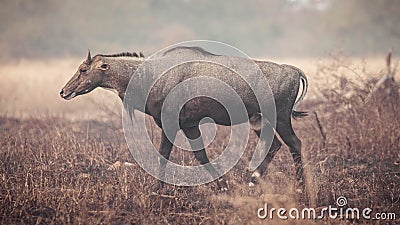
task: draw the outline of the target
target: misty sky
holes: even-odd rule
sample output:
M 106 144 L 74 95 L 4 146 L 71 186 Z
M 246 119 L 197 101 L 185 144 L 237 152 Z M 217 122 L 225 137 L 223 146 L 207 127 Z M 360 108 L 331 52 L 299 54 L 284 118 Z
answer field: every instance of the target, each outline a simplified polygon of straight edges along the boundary
M 124 51 L 142 51 L 147 55 L 159 49 L 178 42 L 196 39 L 209 39 L 228 43 L 255 57 L 270 57 L 325 56 L 341 49 L 347 54 L 364 56 L 385 53 L 389 48 L 400 49 L 400 1 L 382 0 L 371 1 L 353 0 L 316 0 L 228 1 L 197 0 L 103 1 L 90 0 L 86 1 L 14 0 L 1 1 L 0 25 L 1 35 L 0 40 L 1 58 L 6 59 L 33 58 L 46 58 L 70 56 L 83 56 L 89 47 L 95 53 L 114 53 Z

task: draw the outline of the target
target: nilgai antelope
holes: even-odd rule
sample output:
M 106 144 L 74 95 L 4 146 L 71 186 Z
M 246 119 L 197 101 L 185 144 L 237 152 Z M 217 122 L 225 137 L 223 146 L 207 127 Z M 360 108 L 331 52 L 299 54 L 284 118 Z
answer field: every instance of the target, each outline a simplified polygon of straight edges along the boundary
M 301 142 L 292 129 L 291 118 L 306 116 L 305 112 L 294 111 L 296 107 L 303 99 L 307 91 L 307 78 L 301 70 L 293 66 L 287 65 L 280 65 L 266 61 L 250 60 L 258 65 L 271 89 L 276 107 L 276 131 L 270 149 L 264 149 L 266 157 L 259 166 L 249 177 L 250 181 L 249 185 L 254 185 L 260 177 L 266 174 L 266 169 L 276 153 L 282 146 L 276 135 L 277 133 L 288 147 L 294 160 L 298 185 L 304 192 L 305 188 L 301 155 Z M 215 55 L 197 47 L 176 47 L 169 50 L 156 59 L 145 60 L 142 54 L 130 53 L 124 53 L 109 55 L 98 54 L 92 58 L 89 51 L 85 61 L 79 66 L 77 71 L 60 92 L 61 97 L 68 100 L 80 95 L 88 93 L 98 87 L 115 90 L 122 101 L 124 100 L 125 92 L 131 79 L 136 83 L 143 82 L 141 77 L 135 77 L 134 72 L 144 63 L 149 60 L 166 60 L 187 55 L 198 56 L 204 59 L 212 59 L 216 57 L 220 60 L 239 64 L 246 59 L 237 57 Z M 261 122 L 260 107 L 251 90 L 243 84 L 244 80 L 236 79 L 230 79 L 231 74 L 224 74 L 206 73 L 210 70 L 206 67 L 200 67 L 195 63 L 188 63 L 183 67 L 172 71 L 153 86 L 146 102 L 146 110 L 138 109 L 154 118 L 155 123 L 162 129 L 161 143 L 159 149 L 161 155 L 168 161 L 174 141 L 170 141 L 164 131 L 161 121 L 161 108 L 170 90 L 188 78 L 199 76 L 213 76 L 229 84 L 240 96 L 246 108 L 251 126 L 259 138 L 262 129 Z M 189 140 L 200 138 L 199 122 L 202 118 L 210 117 L 218 124 L 231 126 L 229 117 L 218 102 L 211 103 L 209 98 L 198 97 L 195 101 L 188 101 L 181 110 L 186 112 L 179 116 L 180 128 Z M 214 178 L 216 171 L 209 161 L 203 146 L 200 150 L 194 151 L 195 157 L 202 165 L 208 165 L 207 169 Z M 222 189 L 226 183 L 221 178 L 216 184 Z M 304 89 L 296 102 L 300 86 L 301 82 Z M 166 160 L 160 161 L 161 172 L 165 168 Z M 157 190 L 164 185 L 161 180 L 154 189 Z M 220 95 L 227 94 L 221 92 Z

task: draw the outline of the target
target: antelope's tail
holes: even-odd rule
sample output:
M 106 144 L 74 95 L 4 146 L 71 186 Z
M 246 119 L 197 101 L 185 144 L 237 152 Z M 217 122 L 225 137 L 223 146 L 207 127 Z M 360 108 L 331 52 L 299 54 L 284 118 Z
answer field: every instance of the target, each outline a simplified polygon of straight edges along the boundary
M 300 103 L 304 98 L 307 92 L 308 88 L 308 81 L 304 73 L 300 70 L 299 69 L 300 80 L 302 84 L 302 93 L 295 103 L 292 109 L 292 117 L 295 119 L 307 116 L 308 114 L 307 112 L 301 111 L 296 111 L 296 109 Z

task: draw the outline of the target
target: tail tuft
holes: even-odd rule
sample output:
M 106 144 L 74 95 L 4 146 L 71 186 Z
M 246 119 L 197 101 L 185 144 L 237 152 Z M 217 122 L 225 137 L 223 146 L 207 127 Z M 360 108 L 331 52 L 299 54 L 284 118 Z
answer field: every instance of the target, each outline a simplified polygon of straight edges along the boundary
M 307 114 L 309 113 L 302 111 L 294 111 L 293 109 L 292 114 L 292 118 L 295 119 L 301 118 L 309 115 Z

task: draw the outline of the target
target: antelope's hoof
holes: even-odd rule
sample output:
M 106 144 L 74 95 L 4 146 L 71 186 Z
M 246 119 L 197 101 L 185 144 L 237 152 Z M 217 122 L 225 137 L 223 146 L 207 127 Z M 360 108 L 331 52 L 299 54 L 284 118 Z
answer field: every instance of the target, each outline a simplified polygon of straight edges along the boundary
M 160 181 L 161 182 L 157 182 L 152 188 L 152 192 L 150 192 L 154 195 L 158 195 L 161 189 L 163 188 L 164 184 L 164 183 Z
M 296 183 L 296 189 L 295 189 L 297 193 L 306 193 L 306 189 L 305 184 L 303 180 L 298 180 Z
M 250 175 L 252 176 L 249 176 L 249 184 L 248 182 L 249 187 L 253 187 L 257 185 L 259 183 L 258 180 L 260 178 L 260 174 L 258 172 L 254 172 Z
M 225 192 L 228 191 L 228 183 L 225 179 L 221 178 L 217 180 L 217 184 L 219 191 Z

